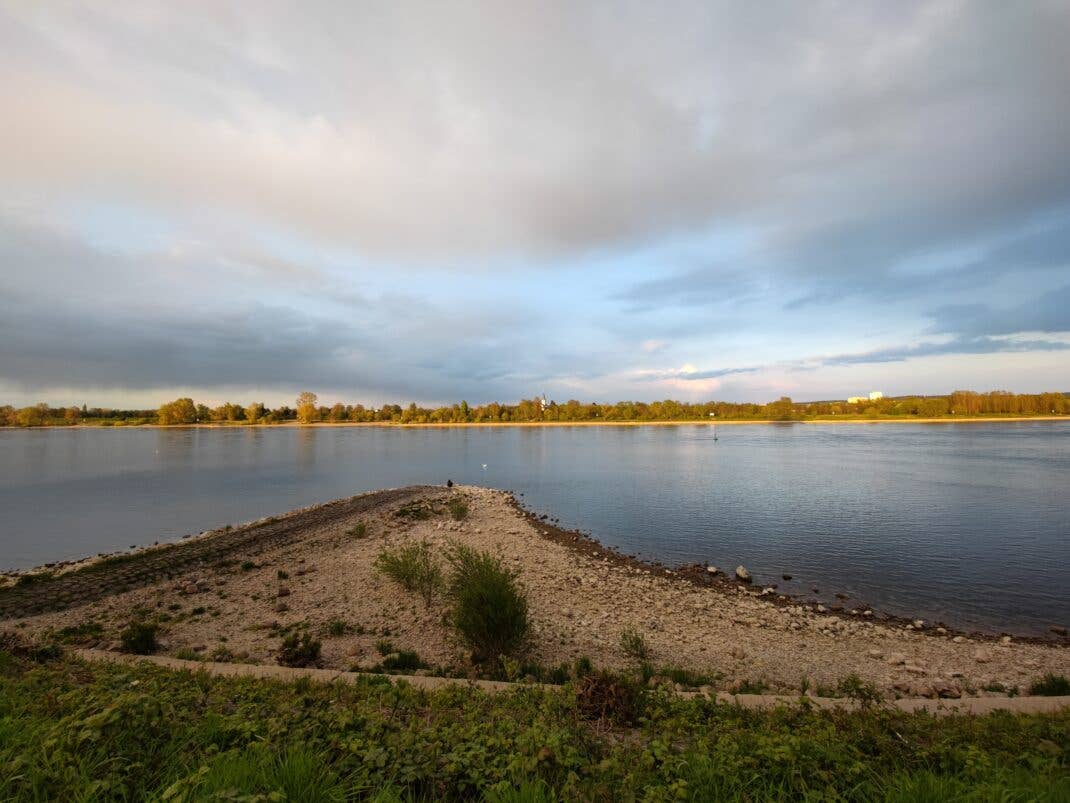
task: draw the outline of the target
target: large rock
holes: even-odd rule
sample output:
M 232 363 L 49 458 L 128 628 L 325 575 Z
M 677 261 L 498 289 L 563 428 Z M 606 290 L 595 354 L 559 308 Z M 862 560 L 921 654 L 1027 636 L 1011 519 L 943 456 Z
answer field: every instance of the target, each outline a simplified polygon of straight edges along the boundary
M 751 573 L 742 565 L 738 565 L 735 570 L 735 575 L 738 580 L 742 582 L 749 583 L 752 581 Z

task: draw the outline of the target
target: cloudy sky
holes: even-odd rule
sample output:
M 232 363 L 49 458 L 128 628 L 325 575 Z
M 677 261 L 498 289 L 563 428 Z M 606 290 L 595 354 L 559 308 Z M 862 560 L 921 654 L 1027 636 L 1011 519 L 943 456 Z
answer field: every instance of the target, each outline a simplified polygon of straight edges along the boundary
M 206 401 L 287 401 L 307 387 L 327 401 L 511 401 L 543 392 L 558 400 L 835 398 L 876 389 L 892 394 L 973 389 L 1070 390 L 1070 2 L 552 3 L 32 2 L 0 0 L 0 401 L 153 405 L 182 392 Z

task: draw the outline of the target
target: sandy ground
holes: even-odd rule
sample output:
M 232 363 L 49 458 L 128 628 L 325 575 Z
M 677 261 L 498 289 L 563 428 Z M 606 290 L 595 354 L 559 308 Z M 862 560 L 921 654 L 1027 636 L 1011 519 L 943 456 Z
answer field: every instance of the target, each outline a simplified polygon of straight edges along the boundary
M 386 638 L 397 648 L 413 650 L 429 664 L 461 673 L 469 670 L 468 658 L 447 627 L 445 602 L 436 599 L 430 606 L 373 571 L 372 562 L 383 549 L 422 539 L 442 548 L 451 540 L 499 553 L 517 572 L 527 592 L 534 626 L 529 659 L 549 667 L 587 655 L 596 665 L 623 668 L 633 664 L 620 647 L 621 632 L 629 627 L 645 635 L 654 667 L 680 667 L 713 677 L 716 689 L 734 690 L 744 683 L 764 682 L 772 692 L 831 686 L 852 673 L 893 696 L 984 695 L 986 687 L 1028 688 L 1031 681 L 1048 672 L 1070 675 L 1070 646 L 940 633 L 929 626 L 880 619 L 879 613 L 838 616 L 777 599 L 773 592 L 725 581 L 711 585 L 624 559 L 525 515 L 505 492 L 474 487 L 429 490 L 424 497 L 440 502 L 459 495 L 469 503 L 469 518 L 457 523 L 446 512 L 418 522 L 396 516 L 399 503 L 386 503 L 364 512 L 324 516 L 294 541 L 249 552 L 246 560 L 202 568 L 74 608 L 15 620 L 14 625 L 34 634 L 94 620 L 104 625 L 103 637 L 93 646 L 115 649 L 119 631 L 139 610 L 170 617 L 161 634 L 164 651 L 272 665 L 281 640 L 280 628 L 308 627 L 322 642 L 322 665 L 331 669 L 369 668 L 381 660 L 375 643 Z M 330 636 L 328 622 L 345 622 L 344 635 Z M 367 527 L 363 538 L 348 533 L 358 522 Z

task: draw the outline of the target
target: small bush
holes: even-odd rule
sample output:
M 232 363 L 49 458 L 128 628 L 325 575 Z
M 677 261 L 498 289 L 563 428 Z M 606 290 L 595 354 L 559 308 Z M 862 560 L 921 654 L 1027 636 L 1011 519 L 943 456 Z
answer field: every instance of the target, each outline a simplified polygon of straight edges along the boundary
M 603 671 L 599 671 L 587 675 L 577 680 L 575 684 L 577 707 L 585 717 L 603 722 L 611 722 L 618 725 L 630 725 L 636 722 L 641 713 L 643 697 L 642 690 L 634 680 Z
M 332 619 L 325 624 L 325 631 L 329 636 L 338 637 L 345 635 L 349 628 L 345 621 L 338 619 Z
M 280 569 L 277 572 L 277 579 L 284 580 L 289 579 L 290 576 L 288 572 Z
M 318 665 L 321 649 L 321 644 L 318 640 L 314 640 L 307 632 L 300 635 L 293 633 L 286 637 L 281 644 L 277 659 L 280 665 L 292 667 L 305 667 Z
M 1070 681 L 1065 676 L 1048 673 L 1030 686 L 1030 694 L 1036 696 L 1070 696 Z
M 621 634 L 621 647 L 626 656 L 640 662 L 644 661 L 650 656 L 650 651 L 642 634 L 631 628 L 626 628 Z
M 878 704 L 883 700 L 883 696 L 875 684 L 864 681 L 856 674 L 852 674 L 838 682 L 836 689 L 839 694 L 850 699 L 855 700 L 863 706 Z
M 463 500 L 459 499 L 450 500 L 448 507 L 450 514 L 453 519 L 458 521 L 463 520 L 467 517 L 469 511 L 468 506 Z
M 396 517 L 412 520 L 425 520 L 432 517 L 433 512 L 427 504 L 421 501 L 415 501 L 407 504 L 398 509 L 395 513 Z
M 175 653 L 175 657 L 181 660 L 198 661 L 202 660 L 201 656 L 190 648 L 186 647 L 180 649 Z
M 746 694 L 759 695 L 765 693 L 768 689 L 768 684 L 760 680 L 756 681 L 744 680 L 737 686 L 736 693 L 741 694 Z
M 399 584 L 407 590 L 418 593 L 423 597 L 426 605 L 430 606 L 435 592 L 441 587 L 443 582 L 441 567 L 431 551 L 430 545 L 424 541 L 420 543 L 381 552 L 374 562 L 374 569 L 383 574 Z
M 453 570 L 448 590 L 452 606 L 451 615 L 452 621 L 462 638 L 472 650 L 477 661 L 496 661 L 502 655 L 509 655 L 521 648 L 530 630 L 527 602 L 514 574 L 504 566 L 498 557 L 461 545 L 453 545 L 446 556 Z
M 593 673 L 593 664 L 590 658 L 586 656 L 579 656 L 574 662 L 573 669 L 573 673 L 576 678 L 582 678 Z
M 360 522 L 353 527 L 346 531 L 346 534 L 356 539 L 362 539 L 366 537 L 367 533 L 367 526 L 365 522 Z
M 50 572 L 37 572 L 35 573 L 31 573 L 21 574 L 16 581 L 16 586 L 25 586 L 51 579 L 54 575 Z
M 158 647 L 156 639 L 158 628 L 157 623 L 136 621 L 131 623 L 120 633 L 121 648 L 123 652 L 142 655 L 146 655 L 154 653 Z
M 412 671 L 423 668 L 427 665 L 419 658 L 415 651 L 402 650 L 385 656 L 381 664 L 382 669 L 388 671 Z
M 391 642 L 386 640 L 378 640 L 375 645 L 375 648 L 379 655 L 385 656 L 395 652 L 395 648 Z
M 256 564 L 252 561 L 247 560 L 242 563 L 240 567 L 241 571 L 246 572 L 250 571 L 256 568 Z

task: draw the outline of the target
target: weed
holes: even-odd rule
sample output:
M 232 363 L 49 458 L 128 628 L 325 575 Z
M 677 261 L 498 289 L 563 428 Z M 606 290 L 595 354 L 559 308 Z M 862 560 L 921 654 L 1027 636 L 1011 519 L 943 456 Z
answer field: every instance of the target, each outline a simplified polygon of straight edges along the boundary
M 366 537 L 367 533 L 367 526 L 365 522 L 360 522 L 345 532 L 346 534 L 356 539 L 362 539 Z
M 878 704 L 884 699 L 881 693 L 874 683 L 864 681 L 856 674 L 851 674 L 838 682 L 836 689 L 839 695 L 856 701 L 863 706 L 869 706 Z
M 425 502 L 421 501 L 414 501 L 403 506 L 395 512 L 395 517 L 413 520 L 425 520 L 432 517 L 433 512 Z
M 628 657 L 640 662 L 644 661 L 650 656 L 650 650 L 642 634 L 636 630 L 631 628 L 626 628 L 621 634 L 620 641 L 622 650 Z
M 430 607 L 434 594 L 442 585 L 443 581 L 441 568 L 428 543 L 422 542 L 385 551 L 379 554 L 374 563 L 375 570 L 395 581 L 407 590 L 418 593 L 423 597 L 426 606 Z
M 593 672 L 593 665 L 591 659 L 586 656 L 581 656 L 574 660 L 573 669 L 573 673 L 576 678 L 581 678 L 585 677 Z
M 629 725 L 635 723 L 641 712 L 643 695 L 643 691 L 635 681 L 628 678 L 603 671 L 598 671 L 586 675 L 574 682 L 577 706 L 582 715 L 587 718 L 619 725 Z
M 246 572 L 250 571 L 256 568 L 256 564 L 252 561 L 247 560 L 241 563 L 240 567 L 241 571 Z
M 449 502 L 448 507 L 451 517 L 455 520 L 460 521 L 465 519 L 468 515 L 469 509 L 467 504 L 462 499 L 454 499 Z

